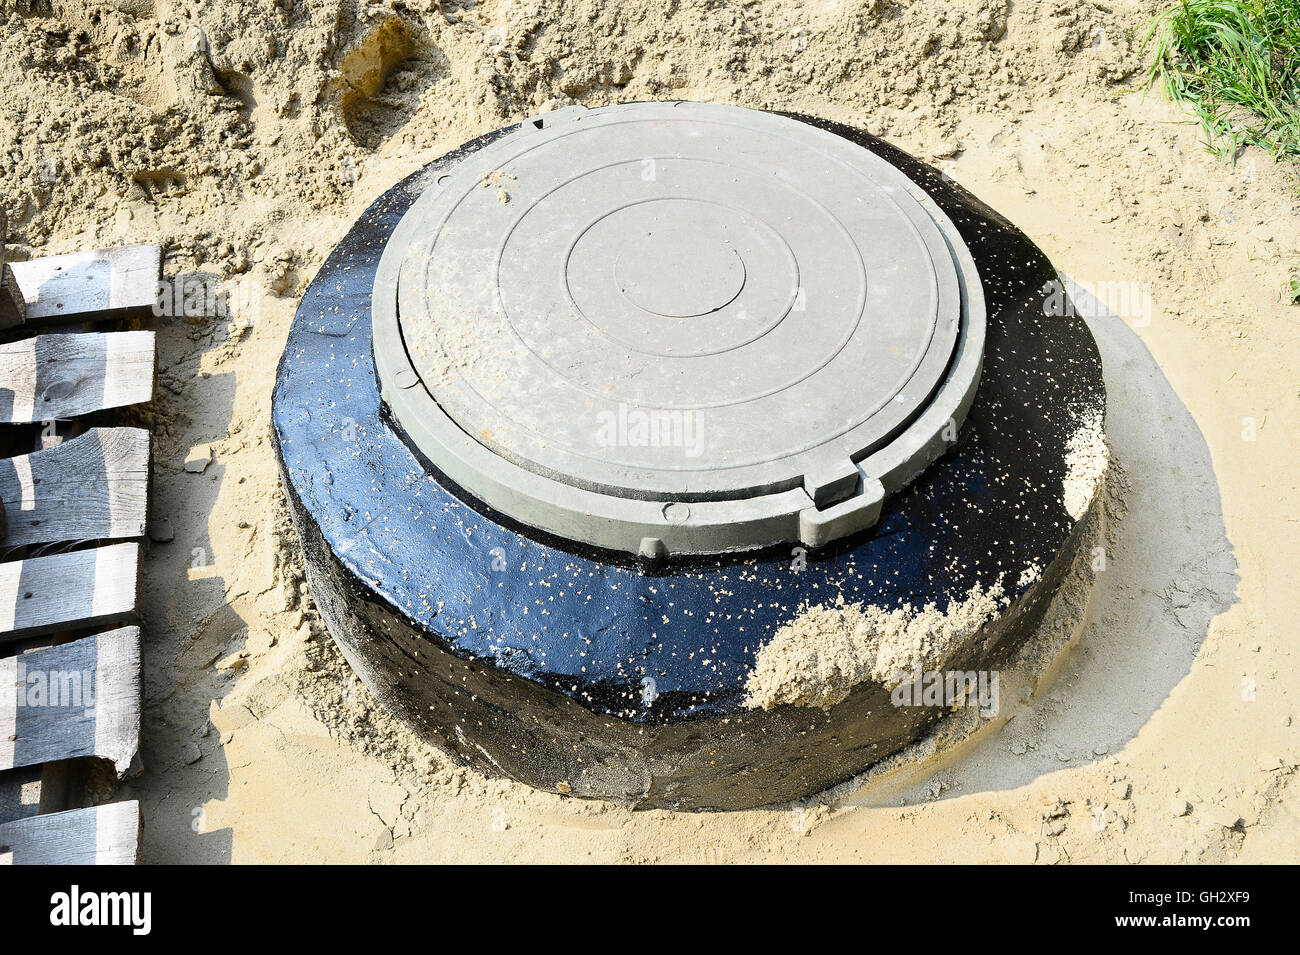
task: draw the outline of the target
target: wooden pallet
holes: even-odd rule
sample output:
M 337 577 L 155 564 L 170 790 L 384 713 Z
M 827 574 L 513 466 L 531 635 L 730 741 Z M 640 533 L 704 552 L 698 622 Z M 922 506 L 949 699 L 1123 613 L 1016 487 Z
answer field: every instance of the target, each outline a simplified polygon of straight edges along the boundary
M 156 298 L 161 256 L 157 246 L 136 246 L 4 264 L 0 243 L 0 329 L 9 339 L 32 327 L 48 332 L 0 343 L 0 433 L 12 456 L 0 458 L 0 864 L 133 863 L 139 860 L 139 804 L 127 801 L 80 808 L 69 807 L 69 781 L 86 759 L 101 760 L 120 779 L 139 768 L 141 637 L 137 627 L 141 539 L 146 529 L 151 437 L 143 428 L 84 427 L 85 416 L 152 400 L 155 377 L 154 332 L 81 329 L 150 309 Z M 41 437 L 33 440 L 30 425 L 44 422 Z

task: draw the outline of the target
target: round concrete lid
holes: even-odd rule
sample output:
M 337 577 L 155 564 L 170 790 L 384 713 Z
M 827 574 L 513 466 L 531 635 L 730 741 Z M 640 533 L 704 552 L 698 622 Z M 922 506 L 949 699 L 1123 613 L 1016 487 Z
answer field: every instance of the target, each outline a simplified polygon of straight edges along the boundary
M 531 120 L 443 172 L 406 213 L 381 257 L 374 295 L 375 348 L 384 394 L 404 430 L 432 464 L 485 503 L 525 524 L 595 546 L 642 553 L 729 551 L 795 541 L 820 545 L 873 524 L 885 494 L 917 473 L 952 440 L 978 381 L 985 310 L 974 265 L 954 227 L 915 184 L 883 159 L 847 140 L 787 117 L 720 105 L 649 103 L 592 110 L 572 109 Z

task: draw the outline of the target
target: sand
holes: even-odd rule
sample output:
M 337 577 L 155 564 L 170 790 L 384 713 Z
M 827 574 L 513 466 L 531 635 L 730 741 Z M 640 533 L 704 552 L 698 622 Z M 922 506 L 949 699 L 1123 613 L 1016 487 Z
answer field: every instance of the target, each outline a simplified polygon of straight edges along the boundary
M 154 506 L 162 527 L 145 561 L 145 771 L 116 794 L 142 801 L 146 861 L 790 861 L 1071 862 L 1293 861 L 1300 852 L 1296 797 L 1297 532 L 1297 313 L 1280 292 L 1300 249 L 1296 173 L 1251 150 L 1227 166 L 1200 148 L 1197 125 L 1176 108 L 1137 91 L 1138 45 L 1152 2 L 1043 0 L 677 3 L 665 9 L 554 0 L 422 3 L 18 0 L 0 11 L 0 198 L 16 233 L 5 251 L 15 258 L 128 241 L 161 241 L 168 273 L 212 277 L 231 307 L 159 321 L 161 388 L 151 419 L 157 447 Z M 1074 283 L 1102 347 L 1110 396 L 1105 432 L 1124 477 L 1112 527 L 1090 552 L 1088 586 L 1071 590 L 1023 669 L 1005 673 L 997 718 L 963 715 L 871 776 L 795 805 L 731 814 L 640 813 L 538 792 L 458 768 L 393 725 L 347 670 L 318 624 L 279 497 L 268 431 L 269 391 L 298 293 L 357 214 L 401 176 L 472 136 L 550 107 L 680 97 L 809 112 L 871 129 L 935 164 L 1024 229 Z M 184 468 L 198 446 L 212 453 L 207 467 Z
M 1076 521 L 1083 517 L 1094 498 L 1105 473 L 1109 458 L 1109 452 L 1100 415 L 1092 415 L 1078 425 L 1067 443 L 1066 474 L 1063 480 L 1063 503 L 1068 514 Z
M 758 650 L 754 669 L 746 683 L 746 706 L 769 709 L 781 704 L 829 708 L 847 698 L 854 686 L 869 680 L 891 689 L 914 670 L 941 670 L 966 641 L 997 616 L 1008 601 L 1000 581 L 988 589 L 976 584 L 962 598 L 950 600 L 942 611 L 933 602 L 921 607 L 888 608 L 845 602 L 841 595 L 835 603 L 807 606 Z

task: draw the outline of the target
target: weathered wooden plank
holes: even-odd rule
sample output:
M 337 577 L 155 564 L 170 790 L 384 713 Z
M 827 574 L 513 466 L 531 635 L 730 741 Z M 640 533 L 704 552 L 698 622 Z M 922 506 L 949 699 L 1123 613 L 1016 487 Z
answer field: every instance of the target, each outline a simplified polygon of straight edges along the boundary
M 0 423 L 27 423 L 67 418 L 109 408 L 120 407 L 150 400 L 153 394 L 155 363 L 155 335 L 151 330 L 103 333 L 41 335 L 0 346 Z
M 79 757 L 95 757 L 111 761 L 119 777 L 126 776 L 139 752 L 141 674 L 139 629 L 127 627 L 72 642 L 11 657 L 0 658 L 0 770 Z
M 15 277 L 5 261 L 4 245 L 7 240 L 7 220 L 4 213 L 0 211 L 0 330 L 22 324 L 25 319 L 25 303 Z
M 140 822 L 138 801 L 126 801 L 31 817 L 0 825 L 0 864 L 81 865 L 133 865 L 139 862 Z
M 16 278 L 9 264 L 0 262 L 0 330 L 22 325 L 26 319 L 26 306 Z
M 137 610 L 138 592 L 139 544 L 122 543 L 68 553 L 0 563 L 0 644 L 76 627 L 106 627 L 134 620 Z
M 36 766 L 26 766 L 8 770 L 0 770 L 0 824 L 42 813 L 58 812 L 70 808 L 68 801 L 72 775 L 78 765 L 84 768 L 90 759 L 56 761 Z M 9 651 L 28 652 L 54 645 L 51 636 L 30 638 L 10 647 Z
M 0 499 L 6 514 L 5 546 L 66 541 L 108 540 L 141 536 L 146 526 L 150 446 L 150 436 L 144 429 L 120 428 L 97 428 L 48 449 L 0 461 Z
M 10 264 L 25 302 L 27 324 L 83 318 L 106 318 L 128 313 L 150 311 L 156 303 L 161 269 L 161 248 L 156 245 L 133 245 L 46 257 Z

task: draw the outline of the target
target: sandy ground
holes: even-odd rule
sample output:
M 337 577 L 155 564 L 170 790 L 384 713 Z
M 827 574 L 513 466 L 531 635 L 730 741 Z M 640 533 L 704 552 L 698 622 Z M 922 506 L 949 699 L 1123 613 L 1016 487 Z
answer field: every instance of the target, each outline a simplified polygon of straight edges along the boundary
M 8 250 L 17 258 L 121 241 L 162 241 L 169 273 L 210 273 L 236 301 L 231 314 L 160 320 L 160 395 L 154 409 L 156 540 L 146 562 L 145 772 L 119 791 L 142 804 L 146 862 L 693 861 L 791 860 L 1077 862 L 1295 861 L 1300 855 L 1294 772 L 1300 759 L 1295 695 L 1300 499 L 1294 467 L 1299 309 L 1284 302 L 1281 288 L 1300 253 L 1300 201 L 1295 170 L 1248 151 L 1234 168 L 1203 152 L 1195 125 L 1177 109 L 1136 90 L 1137 44 L 1152 3 L 1030 2 L 679 2 L 626 12 L 607 2 L 386 3 L 121 0 L 105 3 L 0 1 L 0 194 L 15 230 Z M 1110 397 L 1108 432 L 1120 468 L 1102 544 L 1106 564 L 1056 609 L 1059 626 L 1027 660 L 999 717 L 956 746 L 919 746 L 889 770 L 796 805 L 729 814 L 643 813 L 546 794 L 457 768 L 376 712 L 315 619 L 278 493 L 268 427 L 270 386 L 298 293 L 359 211 L 399 177 L 471 136 L 549 107 L 654 98 L 701 99 L 804 111 L 865 126 L 938 165 L 1025 230 L 1072 281 L 1101 345 Z

